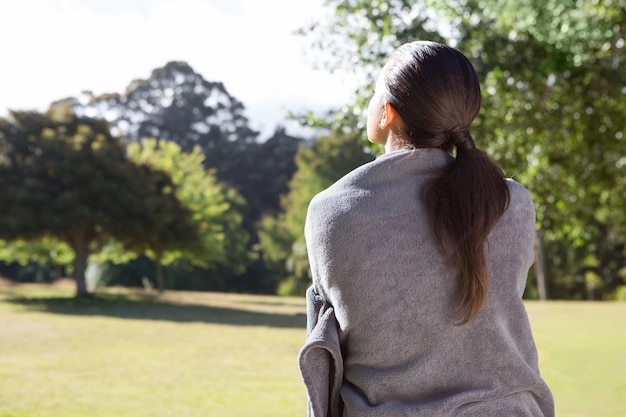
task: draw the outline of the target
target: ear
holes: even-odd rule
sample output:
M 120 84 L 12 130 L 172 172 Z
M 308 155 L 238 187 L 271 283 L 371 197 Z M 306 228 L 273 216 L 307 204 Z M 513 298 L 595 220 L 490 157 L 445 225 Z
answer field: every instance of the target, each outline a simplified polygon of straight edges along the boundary
M 399 116 L 396 110 L 390 103 L 386 102 L 384 106 L 383 113 L 380 121 L 379 126 L 382 129 L 386 128 L 393 124 L 399 117 Z

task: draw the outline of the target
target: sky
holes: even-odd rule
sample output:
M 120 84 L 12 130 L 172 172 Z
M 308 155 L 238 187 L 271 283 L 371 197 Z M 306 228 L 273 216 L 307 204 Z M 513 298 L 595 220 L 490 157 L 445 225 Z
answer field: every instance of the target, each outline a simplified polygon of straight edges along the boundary
M 322 0 L 10 0 L 0 0 L 0 41 L 2 45 L 2 63 L 0 67 L 0 116 L 6 116 L 8 109 L 44 111 L 55 100 L 77 95 L 86 90 L 98 93 L 122 93 L 132 80 L 149 78 L 152 70 L 174 60 L 186 62 L 207 80 L 222 82 L 229 93 L 243 103 L 252 128 L 260 131 L 262 136 L 269 136 L 278 124 L 284 125 L 289 133 L 296 134 L 294 123 L 285 122 L 286 112 L 308 110 L 320 111 L 348 103 L 354 87 L 348 78 L 317 69 L 305 54 L 307 41 L 292 32 L 326 13 Z

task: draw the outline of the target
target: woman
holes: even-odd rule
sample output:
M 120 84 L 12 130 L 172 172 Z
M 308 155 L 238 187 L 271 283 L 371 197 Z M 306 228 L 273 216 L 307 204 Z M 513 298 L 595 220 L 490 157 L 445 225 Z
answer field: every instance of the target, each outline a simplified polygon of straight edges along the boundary
M 309 337 L 300 354 L 300 367 L 309 396 L 310 414 L 354 416 L 478 416 L 483 417 L 554 416 L 553 395 L 539 374 L 536 349 L 522 299 L 528 271 L 532 264 L 535 210 L 529 193 L 515 181 L 505 179 L 501 170 L 476 146 L 468 130 L 479 112 L 481 99 L 479 83 L 470 61 L 458 50 L 436 43 L 419 41 L 403 45 L 394 52 L 380 74 L 368 110 L 367 134 L 370 141 L 384 146 L 385 154 L 349 173 L 311 201 L 304 233 L 314 282 L 310 291 Z

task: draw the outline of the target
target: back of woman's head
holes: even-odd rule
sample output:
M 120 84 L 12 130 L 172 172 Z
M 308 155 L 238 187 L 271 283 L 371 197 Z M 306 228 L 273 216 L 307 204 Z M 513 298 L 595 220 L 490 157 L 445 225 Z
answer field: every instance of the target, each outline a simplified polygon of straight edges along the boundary
M 403 137 L 415 148 L 439 148 L 449 151 L 456 150 L 456 161 L 445 171 L 431 181 L 425 189 L 423 197 L 429 211 L 433 231 L 448 258 L 457 269 L 460 283 L 459 310 L 465 315 L 460 323 L 465 324 L 476 316 L 487 299 L 489 283 L 484 247 L 489 233 L 506 210 L 510 198 L 507 183 L 501 170 L 484 152 L 476 148 L 469 130 L 480 109 L 481 97 L 479 82 L 473 67 L 468 59 L 456 49 L 433 42 L 412 42 L 399 47 L 391 57 L 383 74 L 387 95 L 386 99 L 398 113 L 404 125 Z
M 387 89 L 387 100 L 398 112 L 405 124 L 406 132 L 414 146 L 423 147 L 447 147 L 454 138 L 449 137 L 457 132 L 468 131 L 471 124 L 479 113 L 481 102 L 480 86 L 475 72 L 469 60 L 461 53 L 455 49 L 438 43 L 418 41 L 402 45 L 391 57 L 384 73 L 384 78 Z

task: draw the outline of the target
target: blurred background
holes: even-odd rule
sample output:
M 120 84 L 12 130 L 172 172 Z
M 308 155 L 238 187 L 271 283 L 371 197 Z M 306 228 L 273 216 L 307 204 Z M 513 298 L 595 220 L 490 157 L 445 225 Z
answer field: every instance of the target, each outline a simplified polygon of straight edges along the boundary
M 626 300 L 626 141 L 625 0 L 499 0 L 339 1 L 153 0 L 100 2 L 93 0 L 26 0 L 0 4 L 0 35 L 3 40 L 3 63 L 0 75 L 0 276 L 13 282 L 50 282 L 71 276 L 80 296 L 110 286 L 301 296 L 310 280 L 303 234 L 305 211 L 312 196 L 352 169 L 375 158 L 382 150 L 368 145 L 364 131 L 364 111 L 374 80 L 392 49 L 409 40 L 435 40 L 457 47 L 472 60 L 481 80 L 484 107 L 472 130 L 478 145 L 498 162 L 505 172 L 530 190 L 537 208 L 537 256 L 525 295 L 527 299 Z

